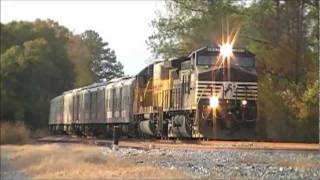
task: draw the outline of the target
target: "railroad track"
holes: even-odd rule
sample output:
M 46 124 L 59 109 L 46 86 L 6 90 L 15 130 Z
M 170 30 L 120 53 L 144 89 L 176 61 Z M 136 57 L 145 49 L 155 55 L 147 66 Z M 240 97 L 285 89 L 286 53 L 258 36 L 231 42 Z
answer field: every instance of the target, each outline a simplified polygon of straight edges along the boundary
M 223 149 L 228 150 L 274 150 L 297 151 L 301 151 L 320 152 L 320 144 L 302 143 L 294 143 L 272 142 L 264 142 L 242 141 L 221 141 L 211 140 L 207 141 L 193 140 L 171 140 L 149 139 L 120 139 L 119 143 L 119 147 L 128 148 L 144 149 L 163 148 L 180 149 L 203 150 L 219 150 Z M 50 136 L 37 139 L 37 142 L 42 143 L 76 143 L 96 145 L 103 146 L 112 146 L 112 140 L 98 139 L 92 137 L 56 136 Z

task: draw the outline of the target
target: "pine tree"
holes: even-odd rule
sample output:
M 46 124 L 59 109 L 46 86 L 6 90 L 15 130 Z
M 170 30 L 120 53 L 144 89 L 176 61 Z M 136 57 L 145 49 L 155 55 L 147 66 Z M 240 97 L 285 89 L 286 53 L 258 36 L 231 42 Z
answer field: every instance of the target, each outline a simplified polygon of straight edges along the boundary
M 84 32 L 81 36 L 83 40 L 86 44 L 90 52 L 91 56 L 91 71 L 93 72 L 95 81 L 99 81 L 103 79 L 110 80 L 114 78 L 120 77 L 124 75 L 123 69 L 123 65 L 119 62 L 116 59 L 115 51 L 111 49 L 108 47 L 108 43 L 103 41 L 103 40 L 98 33 L 92 30 L 88 30 Z

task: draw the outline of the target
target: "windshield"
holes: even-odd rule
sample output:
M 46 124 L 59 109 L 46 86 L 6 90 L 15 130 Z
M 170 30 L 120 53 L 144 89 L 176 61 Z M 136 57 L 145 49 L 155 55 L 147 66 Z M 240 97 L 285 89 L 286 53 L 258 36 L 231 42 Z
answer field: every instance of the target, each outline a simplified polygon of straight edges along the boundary
M 249 67 L 253 67 L 255 66 L 255 62 L 253 57 L 243 57 L 239 56 L 239 57 L 234 58 L 236 59 L 231 59 L 231 64 L 238 65 L 236 66 Z
M 255 66 L 255 62 L 253 57 L 240 56 L 236 56 L 230 60 L 230 63 L 233 65 L 245 67 L 253 67 Z M 218 66 L 217 59 L 219 57 L 212 55 L 201 55 L 197 57 L 197 65 L 214 66 Z

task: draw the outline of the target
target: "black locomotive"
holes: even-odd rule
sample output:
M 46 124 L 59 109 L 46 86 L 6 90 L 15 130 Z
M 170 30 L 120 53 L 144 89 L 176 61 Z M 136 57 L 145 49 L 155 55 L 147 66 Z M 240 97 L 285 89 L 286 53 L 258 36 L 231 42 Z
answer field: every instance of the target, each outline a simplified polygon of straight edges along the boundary
M 58 132 L 84 134 L 84 135 L 97 134 L 111 135 L 113 126 L 117 126 L 121 128 L 122 135 L 130 136 L 196 138 L 223 139 L 243 139 L 254 138 L 257 115 L 257 75 L 255 65 L 255 55 L 246 50 L 237 48 L 232 49 L 232 57 L 227 59 L 221 58 L 220 48 L 210 47 L 204 47 L 193 52 L 188 56 L 152 63 L 135 76 L 116 79 L 108 82 L 99 83 L 65 92 L 51 101 L 49 125 L 50 131 L 54 133 Z

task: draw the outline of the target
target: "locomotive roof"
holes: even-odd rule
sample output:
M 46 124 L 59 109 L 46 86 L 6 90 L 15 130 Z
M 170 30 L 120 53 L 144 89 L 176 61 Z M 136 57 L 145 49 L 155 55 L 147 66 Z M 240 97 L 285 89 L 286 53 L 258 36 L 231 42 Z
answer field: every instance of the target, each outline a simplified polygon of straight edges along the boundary
M 166 62 L 170 62 L 171 63 L 173 67 L 178 67 L 179 69 L 181 63 L 191 58 L 195 53 L 199 53 L 214 52 L 218 53 L 220 52 L 220 48 L 216 46 L 210 46 L 208 45 L 191 52 L 189 55 L 185 56 L 177 57 L 179 58 L 174 58 L 166 60 L 159 60 L 155 61 L 144 68 L 140 71 L 137 75 L 141 74 L 149 68 L 153 68 L 153 65 L 163 62 L 166 63 Z M 251 52 L 244 48 L 240 48 L 237 47 L 233 48 L 233 53 L 240 54 L 244 54 L 250 56 L 255 56 L 255 54 L 251 53 Z
M 200 53 L 202 53 L 200 54 L 210 52 L 219 53 L 220 51 L 220 47 L 214 46 L 205 46 L 203 47 L 198 49 L 190 53 L 191 54 L 187 57 L 192 57 L 193 55 L 197 53 L 197 54 Z M 232 49 L 233 53 L 239 54 L 243 54 L 251 56 L 255 56 L 256 55 L 244 48 L 241 48 L 235 47 Z
M 199 53 L 214 52 L 219 53 L 221 48 L 217 47 L 209 46 L 205 46 L 203 47 L 191 52 L 189 55 L 171 59 L 167 60 L 159 60 L 155 61 L 144 68 L 136 75 L 138 75 L 149 71 L 147 70 L 154 67 L 152 66 L 159 63 L 163 63 L 170 62 L 173 68 L 174 67 L 180 68 L 181 63 L 191 58 L 194 54 Z M 128 80 L 133 78 L 133 76 L 125 76 L 127 77 L 116 78 L 109 81 L 102 82 L 96 83 L 86 86 L 75 89 L 69 90 L 62 93 L 62 95 L 64 95 L 70 93 L 79 92 L 79 91 L 91 89 L 96 88 L 103 86 L 107 86 L 112 84 L 117 86 L 117 83 L 122 83 L 120 82 L 127 83 L 123 80 Z M 245 54 L 251 56 L 255 56 L 254 54 L 247 50 L 243 48 L 233 48 L 233 52 L 236 53 Z
M 180 67 L 181 62 L 188 60 L 190 58 L 187 56 L 181 56 L 183 57 L 174 58 L 167 60 L 158 60 L 151 63 L 140 71 L 140 72 L 136 74 L 138 75 L 142 75 L 140 74 L 147 73 L 148 71 L 148 69 L 153 69 L 153 66 L 156 64 L 169 62 L 171 63 L 173 67 L 179 66 Z

